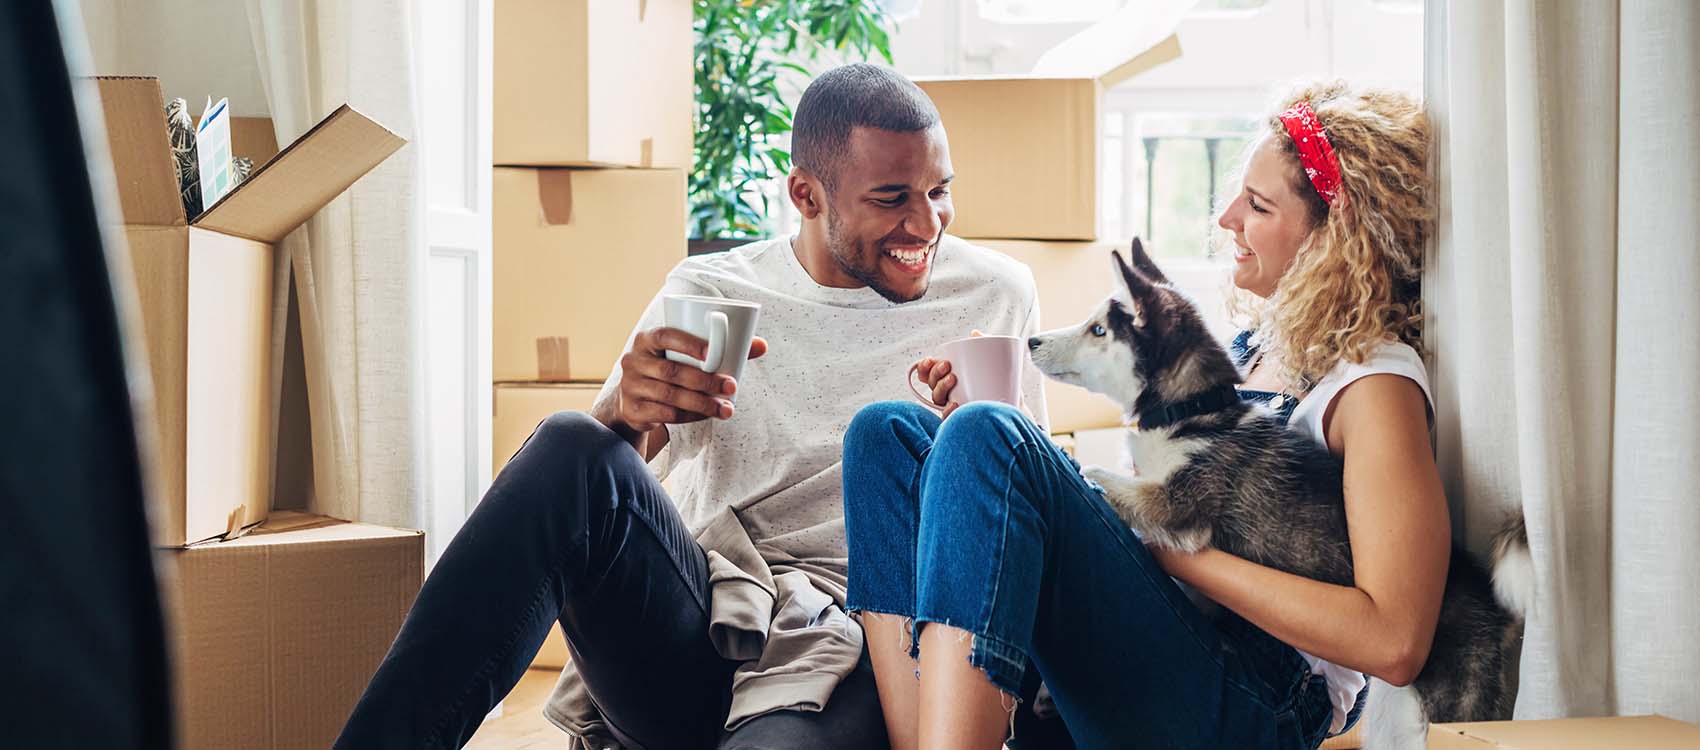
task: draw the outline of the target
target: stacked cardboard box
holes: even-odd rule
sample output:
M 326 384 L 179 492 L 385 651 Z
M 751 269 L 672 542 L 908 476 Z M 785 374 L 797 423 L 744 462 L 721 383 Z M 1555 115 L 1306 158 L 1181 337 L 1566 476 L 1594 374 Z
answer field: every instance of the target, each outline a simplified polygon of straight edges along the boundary
M 559 410 L 587 410 L 624 348 L 629 334 L 671 269 L 686 256 L 686 173 L 691 169 L 694 98 L 692 3 L 687 0 L 601 2 L 594 0 L 499 0 L 495 6 L 494 80 L 493 293 L 494 464 L 499 471 L 542 419 Z M 557 629 L 538 656 L 537 666 L 563 666 L 567 652 Z
M 1082 320 L 1109 290 L 1109 243 L 1100 242 L 1101 103 L 1106 89 L 1179 56 L 1181 43 L 1172 31 L 1179 17 L 1139 23 L 1130 35 L 1111 28 L 1087 30 L 1047 53 L 1033 75 L 921 78 L 916 81 L 937 106 L 947 133 L 956 179 L 951 186 L 956 213 L 949 231 L 974 243 L 1004 252 L 1031 266 L 1038 284 L 1043 323 L 1050 328 Z M 1053 434 L 1119 425 L 1121 410 L 1108 399 L 1052 381 L 1045 385 Z M 1020 116 L 1011 116 L 1011 102 L 1020 102 Z
M 189 217 L 179 196 L 158 80 L 150 77 L 100 77 L 93 81 L 101 99 L 140 317 L 138 346 L 149 360 L 153 400 L 150 446 L 156 542 L 162 547 L 184 748 L 327 747 L 387 649 L 422 579 L 423 545 L 421 534 L 287 513 L 268 516 L 275 458 L 272 409 L 273 245 L 401 146 L 404 140 L 345 105 L 280 152 L 267 120 L 240 118 L 233 124 L 233 150 L 263 166 L 214 205 Z

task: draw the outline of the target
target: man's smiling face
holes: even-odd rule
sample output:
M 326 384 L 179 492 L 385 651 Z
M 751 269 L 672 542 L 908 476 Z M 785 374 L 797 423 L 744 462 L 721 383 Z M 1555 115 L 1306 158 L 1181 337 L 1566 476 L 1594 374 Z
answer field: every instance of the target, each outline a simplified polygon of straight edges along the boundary
M 954 176 L 943 126 L 912 132 L 898 132 L 859 126 L 850 131 L 846 152 L 838 162 L 825 206 L 828 251 L 842 271 L 893 302 L 915 301 L 926 293 L 938 245 L 954 214 L 948 187 Z

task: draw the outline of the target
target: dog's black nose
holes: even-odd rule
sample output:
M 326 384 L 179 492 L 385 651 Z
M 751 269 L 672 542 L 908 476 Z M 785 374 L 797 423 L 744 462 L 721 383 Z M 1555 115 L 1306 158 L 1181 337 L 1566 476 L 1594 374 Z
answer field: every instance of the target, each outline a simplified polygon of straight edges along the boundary
M 1036 337 L 1030 337 L 1027 342 L 1030 350 L 1035 350 L 1040 347 L 1042 342 Z

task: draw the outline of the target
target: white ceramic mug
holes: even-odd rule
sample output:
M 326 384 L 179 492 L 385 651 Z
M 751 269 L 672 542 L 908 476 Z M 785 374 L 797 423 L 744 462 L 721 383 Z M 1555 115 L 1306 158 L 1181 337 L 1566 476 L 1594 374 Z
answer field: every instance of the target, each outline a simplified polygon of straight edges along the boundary
M 1025 340 L 1015 336 L 977 336 L 952 341 L 940 346 L 934 358 L 951 362 L 951 373 L 958 379 L 947 400 L 962 404 L 978 401 L 996 401 L 1019 407 L 1021 370 L 1026 354 Z M 930 393 L 924 392 L 925 383 L 917 383 L 918 362 L 909 369 L 907 380 L 912 391 L 923 404 L 937 411 L 943 411 L 934 402 Z
M 667 295 L 664 299 L 665 323 L 669 326 L 692 334 L 708 342 L 705 357 L 701 360 L 670 350 L 666 352 L 666 359 L 694 366 L 706 372 L 730 375 L 735 380 L 740 378 L 755 332 L 761 307 L 759 303 L 723 298 L 683 295 Z

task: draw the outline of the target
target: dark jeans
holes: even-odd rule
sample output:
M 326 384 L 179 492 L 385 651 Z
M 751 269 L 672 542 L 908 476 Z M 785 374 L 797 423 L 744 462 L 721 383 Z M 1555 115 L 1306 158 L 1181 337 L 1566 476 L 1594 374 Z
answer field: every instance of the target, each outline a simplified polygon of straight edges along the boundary
M 1213 621 L 1192 604 L 1069 458 L 1014 407 L 981 401 L 963 406 L 942 423 L 933 413 L 910 401 L 873 404 L 856 415 L 845 438 L 844 481 L 850 565 L 849 608 L 914 618 L 916 636 L 925 623 L 944 623 L 975 635 L 969 661 L 1005 692 L 1019 693 L 1037 667 L 1075 741 L 1083 748 L 1315 748 L 1328 727 L 1331 709 L 1323 679 L 1312 673 L 1298 652 L 1231 614 Z
M 470 738 L 490 709 L 517 683 L 557 619 L 563 628 L 573 661 L 615 737 L 631 747 L 664 750 L 691 748 L 882 748 L 888 745 L 867 658 L 837 689 L 823 712 L 778 712 L 749 721 L 730 734 L 723 731 L 735 663 L 721 658 L 708 638 L 710 590 L 705 556 L 637 452 L 612 432 L 583 413 L 559 413 L 545 420 L 503 471 L 436 564 L 390 650 L 336 742 L 336 748 L 459 748 Z

